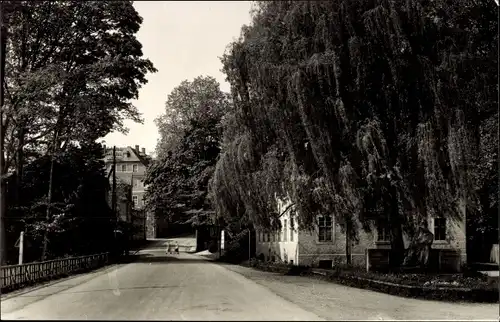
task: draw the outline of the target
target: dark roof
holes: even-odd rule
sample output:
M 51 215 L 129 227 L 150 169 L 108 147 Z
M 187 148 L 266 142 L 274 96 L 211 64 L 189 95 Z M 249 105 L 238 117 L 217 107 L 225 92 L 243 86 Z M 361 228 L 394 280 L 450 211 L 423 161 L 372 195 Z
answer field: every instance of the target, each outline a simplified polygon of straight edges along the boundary
M 138 151 L 134 148 L 130 148 L 141 162 L 143 165 L 148 166 L 152 158 L 146 155 L 141 155 L 139 151 Z
M 135 155 L 143 165 L 147 166 L 151 163 L 152 159 L 152 157 L 147 155 L 143 155 L 138 151 L 136 149 L 129 146 L 125 147 L 118 147 L 115 149 L 120 150 L 126 150 L 130 149 Z M 106 151 L 111 151 L 114 149 L 112 148 L 106 148 Z M 120 161 L 123 162 L 127 162 L 125 161 Z

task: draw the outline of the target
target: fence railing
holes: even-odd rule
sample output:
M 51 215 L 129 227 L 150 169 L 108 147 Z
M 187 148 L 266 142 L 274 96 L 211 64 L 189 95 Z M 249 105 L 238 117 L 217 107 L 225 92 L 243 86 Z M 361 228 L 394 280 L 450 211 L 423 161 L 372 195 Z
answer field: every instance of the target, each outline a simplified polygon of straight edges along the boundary
M 63 276 L 68 274 L 85 271 L 101 267 L 107 264 L 110 260 L 109 253 L 102 253 L 100 254 L 52 260 L 43 262 L 39 262 L 17 265 L 1 266 L 1 291 L 9 291 L 29 285 Z

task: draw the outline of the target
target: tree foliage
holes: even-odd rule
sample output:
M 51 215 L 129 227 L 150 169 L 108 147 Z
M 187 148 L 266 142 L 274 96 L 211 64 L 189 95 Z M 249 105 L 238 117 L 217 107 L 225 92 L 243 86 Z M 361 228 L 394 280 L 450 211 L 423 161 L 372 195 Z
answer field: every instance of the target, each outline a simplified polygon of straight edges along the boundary
M 104 167 L 102 149 L 99 144 L 93 143 L 79 147 L 71 145 L 65 153 L 57 156 L 54 161 L 53 189 L 51 203 L 47 198 L 47 187 L 50 176 L 51 159 L 47 157 L 42 157 L 26 166 L 20 187 L 21 197 L 16 207 L 10 207 L 8 221 L 9 232 L 14 238 L 19 234 L 19 230 L 23 230 L 32 247 L 28 251 L 28 259 L 39 259 L 44 232 L 49 232 L 50 244 L 48 258 L 70 254 L 85 254 L 107 250 L 112 233 L 115 218 L 107 202 L 107 193 L 109 189 L 109 184 L 104 174 Z M 45 220 L 47 207 L 51 207 L 51 217 L 49 221 Z
M 62 1 L 3 1 L 3 12 L 8 33 L 7 38 L 6 71 L 4 87 L 6 95 L 1 117 L 3 128 L 0 138 L 0 155 L 3 159 L 1 174 L 4 179 L 7 173 L 12 174 L 15 181 L 10 182 L 11 197 L 8 208 L 12 216 L 19 216 L 22 209 L 29 218 L 36 218 L 35 231 L 50 232 L 46 228 L 60 213 L 66 198 L 78 193 L 78 187 L 56 182 L 61 175 L 57 171 L 71 172 L 73 182 L 80 182 L 82 176 L 91 175 L 80 168 L 88 165 L 82 163 L 61 161 L 61 159 L 74 154 L 76 145 L 88 153 L 96 140 L 114 130 L 126 131 L 122 121 L 129 119 L 140 122 L 140 114 L 130 101 L 137 98 L 139 89 L 147 82 L 146 74 L 156 71 L 151 61 L 142 57 L 142 46 L 136 38 L 142 19 L 129 1 L 106 3 L 102 2 Z M 48 178 L 37 178 L 33 187 L 35 194 L 28 205 L 26 197 L 21 195 L 30 174 L 26 178 L 23 170 L 30 171 L 34 166 L 45 170 L 49 161 Z M 80 203 L 76 208 L 83 213 L 78 218 L 89 219 L 81 227 L 92 223 L 90 212 L 95 211 Z M 95 174 L 89 180 L 104 180 L 104 174 Z M 45 219 L 40 218 L 38 205 L 46 210 Z M 105 215 L 107 210 L 103 205 L 96 216 Z M 44 190 L 46 197 L 39 195 Z
M 10 167 L 18 150 L 50 151 L 53 146 L 60 147 L 71 141 L 92 142 L 115 129 L 125 131 L 122 121 L 126 118 L 141 122 L 139 111 L 129 101 L 137 97 L 139 88 L 147 82 L 145 75 L 156 70 L 149 60 L 142 58 L 142 46 L 135 36 L 140 27 L 142 20 L 129 1 L 108 3 L 98 2 L 64 1 L 15 2 L 7 1 L 5 5 L 8 34 L 5 88 L 6 98 L 4 110 L 6 167 Z
M 191 82 L 185 81 L 175 88 L 168 97 L 165 114 L 159 118 L 158 126 L 160 130 L 160 137 L 157 153 L 160 157 L 148 170 L 145 182 L 148 186 L 146 197 L 148 208 L 154 211 L 159 215 L 167 216 L 170 222 L 191 222 L 195 225 L 209 220 L 212 209 L 211 204 L 207 202 L 208 183 L 213 173 L 215 164 L 219 154 L 222 131 L 220 127 L 222 115 L 229 110 L 230 104 L 227 95 L 220 90 L 219 85 L 213 77 L 198 77 Z
M 166 157 L 169 152 L 173 152 L 181 142 L 186 132 L 193 126 L 192 121 L 200 119 L 204 117 L 215 118 L 220 118 L 222 114 L 222 109 L 226 108 L 228 99 L 227 95 L 221 92 L 218 83 L 214 78 L 201 76 L 196 78 L 191 82 L 185 80 L 169 94 L 165 106 L 165 111 L 155 121 L 159 131 L 160 135 L 157 145 L 156 152 L 159 158 Z
M 332 213 L 340 225 L 355 239 L 360 228 L 369 229 L 374 219 L 388 221 L 395 262 L 400 262 L 403 250 L 403 231 L 411 237 L 426 216 L 443 215 L 452 219 L 463 218 L 462 205 L 466 205 L 468 215 L 479 217 L 497 204 L 492 202 L 496 193 L 492 185 L 497 179 L 497 128 L 495 55 L 498 36 L 493 4 L 473 0 L 457 3 L 438 1 L 407 1 L 403 3 L 389 0 L 355 1 L 262 1 L 257 3 L 251 26 L 243 26 L 240 39 L 230 45 L 222 60 L 227 78 L 231 85 L 235 109 L 230 123 L 226 126 L 223 151 L 217 164 L 212 186 L 216 210 L 223 216 L 242 218 L 264 228 L 276 228 L 277 216 L 275 196 L 290 198 L 296 206 L 300 227 L 311 228 L 316 214 Z

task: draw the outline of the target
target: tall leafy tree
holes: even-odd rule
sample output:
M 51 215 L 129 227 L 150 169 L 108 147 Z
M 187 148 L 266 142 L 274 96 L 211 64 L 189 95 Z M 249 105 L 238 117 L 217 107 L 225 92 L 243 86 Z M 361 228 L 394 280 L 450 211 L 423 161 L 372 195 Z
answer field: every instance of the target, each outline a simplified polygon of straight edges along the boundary
M 158 124 L 160 131 L 160 139 L 157 149 L 158 161 L 148 169 L 146 180 L 148 186 L 146 197 L 148 207 L 160 215 L 167 216 L 170 222 L 190 222 L 197 224 L 208 221 L 212 210 L 211 204 L 207 202 L 208 183 L 213 173 L 215 164 L 220 150 L 220 143 L 222 132 L 220 127 L 222 116 L 231 107 L 227 95 L 220 90 L 218 82 L 213 77 L 198 77 L 191 82 L 185 81 L 175 88 L 168 97 L 165 114 L 161 116 Z
M 141 46 L 135 36 L 143 20 L 132 6 L 132 1 L 113 2 L 49 1 L 5 1 L 3 5 L 8 34 L 5 91 L 6 95 L 5 107 L 2 112 L 3 132 L 0 138 L 0 157 L 4 158 L 3 167 L 0 171 L 4 175 L 15 170 L 21 179 L 23 166 L 35 156 L 50 155 L 52 159 L 69 147 L 71 142 L 92 142 L 115 129 L 125 131 L 123 124 L 125 118 L 141 121 L 139 112 L 129 101 L 137 97 L 139 88 L 146 83 L 146 73 L 156 71 L 151 62 L 143 57 Z M 51 202 L 51 186 L 47 187 L 48 202 Z
M 157 126 L 160 133 L 160 137 L 157 144 L 156 152 L 159 157 L 165 157 L 177 147 L 179 146 L 185 134 L 192 126 L 191 122 L 202 117 L 220 117 L 221 111 L 217 108 L 224 108 L 228 99 L 227 95 L 221 92 L 218 83 L 214 78 L 199 76 L 191 82 L 185 80 L 178 86 L 172 90 L 167 99 L 164 113 L 155 120 Z M 216 113 L 212 116 L 210 113 Z
M 408 1 L 403 4 L 392 0 L 344 1 L 310 2 L 278 1 L 258 2 L 251 26 L 243 26 L 240 40 L 232 44 L 223 59 L 224 69 L 230 83 L 236 108 L 233 123 L 226 132 L 224 149 L 217 165 L 212 187 L 215 205 L 222 215 L 245 218 L 264 228 L 275 228 L 277 213 L 273 196 L 289 196 L 297 209 L 300 227 L 312 227 L 316 213 L 332 213 L 353 240 L 360 228 L 369 230 L 374 220 L 386 222 L 390 229 L 394 265 L 400 265 L 404 255 L 403 233 L 412 236 L 423 219 L 430 215 L 443 215 L 453 220 L 463 218 L 465 208 L 470 215 L 477 216 L 482 208 L 479 201 L 480 177 L 495 172 L 497 151 L 486 147 L 498 129 L 491 120 L 497 119 L 493 55 L 497 45 L 496 22 L 492 4 L 476 1 L 453 4 L 443 1 Z

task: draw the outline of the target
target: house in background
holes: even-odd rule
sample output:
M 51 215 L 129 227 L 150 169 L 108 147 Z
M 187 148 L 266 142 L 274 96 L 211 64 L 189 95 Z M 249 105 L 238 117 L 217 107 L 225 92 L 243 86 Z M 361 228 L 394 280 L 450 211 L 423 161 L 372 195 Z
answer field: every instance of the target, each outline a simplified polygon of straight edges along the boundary
M 282 227 L 281 231 L 275 233 L 257 229 L 256 246 L 256 255 L 266 260 L 272 261 L 276 260 L 297 265 L 302 265 L 315 267 L 330 268 L 338 264 L 347 263 L 346 250 L 346 245 L 349 245 L 352 265 L 364 267 L 368 269 L 388 264 L 390 244 L 388 231 L 383 223 L 373 224 L 372 232 L 366 232 L 360 228 L 358 235 L 358 242 L 346 242 L 346 235 L 335 221 L 333 216 L 326 215 L 317 217 L 317 222 L 313 231 L 302 230 L 298 229 L 295 211 L 290 205 L 290 200 L 278 200 L 278 214 L 288 209 L 280 218 Z M 439 262 L 440 268 L 458 271 L 466 261 L 466 249 L 465 226 L 464 222 L 456 223 L 444 218 L 429 218 L 429 229 L 434 233 L 433 254 L 437 254 L 436 262 Z M 409 247 L 409 240 L 405 236 L 405 247 Z
M 115 154 L 115 159 L 116 169 L 115 167 L 117 185 L 130 187 L 131 211 L 121 204 L 126 202 L 117 197 L 117 206 L 119 214 L 121 220 L 131 223 L 135 227 L 138 232 L 131 238 L 136 239 L 143 239 L 146 237 L 147 219 L 147 215 L 144 210 L 144 204 L 145 187 L 143 183 L 147 167 L 151 162 L 151 157 L 146 154 L 145 148 L 140 149 L 139 145 L 135 145 L 135 149 L 129 146 L 125 147 L 116 147 Z M 105 155 L 104 160 L 107 174 L 109 174 L 113 165 L 113 148 L 107 148 L 104 145 Z M 113 176 L 109 176 L 111 182 Z

